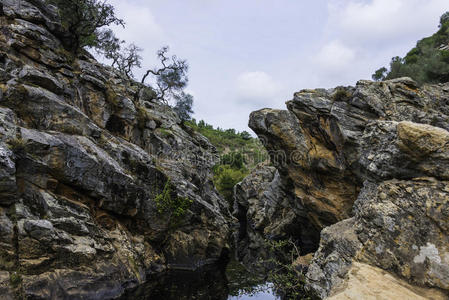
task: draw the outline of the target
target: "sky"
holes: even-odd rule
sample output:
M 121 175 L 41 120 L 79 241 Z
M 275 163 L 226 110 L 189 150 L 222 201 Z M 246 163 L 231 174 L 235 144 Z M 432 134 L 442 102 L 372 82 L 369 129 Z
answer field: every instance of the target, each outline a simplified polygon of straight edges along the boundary
M 189 62 L 189 85 L 185 90 L 194 96 L 194 118 L 225 129 L 250 130 L 247 126 L 249 114 L 256 109 L 269 108 L 285 109 L 285 102 L 292 99 L 293 93 L 306 88 L 329 88 L 344 85 L 355 85 L 359 79 L 371 79 L 371 74 L 380 67 L 387 66 L 393 56 L 403 56 L 415 45 L 417 40 L 432 34 L 438 29 L 439 17 L 449 9 L 449 0 L 216 0 L 108 0 L 116 9 L 116 14 L 126 22 L 126 28 L 114 28 L 117 36 L 144 49 L 141 54 L 143 58 L 142 69 L 135 71 L 136 77 L 140 79 L 146 68 L 152 68 L 157 65 L 156 51 L 167 44 L 171 53 Z

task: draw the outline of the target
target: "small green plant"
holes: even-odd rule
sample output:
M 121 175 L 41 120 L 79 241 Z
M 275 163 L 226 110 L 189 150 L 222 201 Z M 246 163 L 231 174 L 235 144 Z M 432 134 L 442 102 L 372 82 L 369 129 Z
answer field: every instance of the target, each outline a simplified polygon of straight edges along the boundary
M 188 210 L 193 202 L 191 199 L 184 197 L 180 197 L 176 195 L 173 191 L 171 181 L 167 180 L 165 184 L 162 192 L 156 196 L 154 200 L 156 204 L 156 209 L 160 215 L 166 215 L 168 219 L 168 223 L 173 226 L 177 226 Z
M 8 141 L 9 147 L 13 152 L 17 154 L 20 153 L 24 152 L 26 146 L 26 142 L 24 139 L 20 138 L 14 138 Z
M 156 130 L 162 134 L 162 136 L 167 137 L 173 136 L 173 135 L 172 131 L 168 130 L 169 129 L 160 128 Z
M 349 91 L 342 87 L 338 87 L 334 93 L 333 96 L 333 100 L 337 102 L 347 101 L 351 99 L 352 95 Z
M 299 271 L 298 271 L 293 262 L 301 255 L 298 248 L 292 239 L 287 240 L 278 240 L 280 241 L 267 240 L 266 243 L 272 258 L 261 262 L 265 267 L 269 266 L 268 281 L 272 283 L 276 291 L 283 295 L 282 299 L 295 300 L 297 299 L 310 300 L 320 299 L 317 296 L 305 290 L 305 275 Z
M 13 288 L 18 287 L 22 282 L 22 276 L 16 272 L 12 272 L 11 274 L 10 272 L 10 283 Z

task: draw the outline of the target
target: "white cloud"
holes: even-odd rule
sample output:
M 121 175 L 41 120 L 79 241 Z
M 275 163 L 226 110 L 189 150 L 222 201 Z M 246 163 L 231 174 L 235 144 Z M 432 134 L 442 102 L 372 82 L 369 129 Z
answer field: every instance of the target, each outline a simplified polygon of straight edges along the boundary
M 348 47 L 338 40 L 334 40 L 324 45 L 318 53 L 315 58 L 317 63 L 323 68 L 330 72 L 339 72 L 349 67 L 354 60 L 356 56 L 355 51 Z
M 434 33 L 437 29 L 440 15 L 449 9 L 449 0 L 330 0 L 328 4 L 328 18 L 321 46 L 311 61 L 314 69 L 313 74 L 325 86 L 353 84 L 359 79 L 369 79 L 374 71 L 382 66 L 387 66 L 391 57 L 405 55 L 415 44 L 417 40 Z
M 246 72 L 241 74 L 237 77 L 236 84 L 237 98 L 250 102 L 252 104 L 256 104 L 263 105 L 268 103 L 273 102 L 280 93 L 282 88 L 281 84 L 274 80 L 271 76 L 264 72 L 260 71 L 253 72 Z
M 167 36 L 162 26 L 158 23 L 152 10 L 149 5 L 143 5 L 142 3 L 133 1 L 109 0 L 110 3 L 115 7 L 116 15 L 125 21 L 125 28 L 118 26 L 113 26 L 113 30 L 119 38 L 125 40 L 127 44 L 133 43 L 144 50 L 141 52 L 143 69 L 134 69 L 134 75 L 140 79 L 143 75 L 146 68 L 155 66 L 158 62 L 156 56 L 156 51 L 161 47 L 165 45 L 170 44 L 167 40 Z
M 365 43 L 394 42 L 399 42 L 408 40 L 412 37 L 424 35 L 429 32 L 435 31 L 439 20 L 439 16 L 449 9 L 449 2 L 446 0 L 372 0 L 368 1 L 354 0 L 333 0 L 328 4 L 329 16 L 329 28 L 330 30 L 339 32 L 346 41 L 361 44 Z
M 110 0 L 111 4 L 115 7 L 117 16 L 125 21 L 125 28 L 120 27 L 114 28 L 114 31 L 121 37 L 125 39 L 129 42 L 140 44 L 146 40 L 156 39 L 160 39 L 164 36 L 162 28 L 158 24 L 153 14 L 148 6 L 144 6 L 138 3 L 118 0 Z

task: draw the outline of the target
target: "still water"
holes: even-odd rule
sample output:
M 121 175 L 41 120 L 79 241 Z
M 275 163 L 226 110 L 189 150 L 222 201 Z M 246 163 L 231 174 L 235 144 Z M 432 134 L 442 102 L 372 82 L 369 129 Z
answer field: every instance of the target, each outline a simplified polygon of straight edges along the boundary
M 183 271 L 171 271 L 163 275 L 158 276 L 149 280 L 149 282 L 126 294 L 120 299 L 147 300 L 234 300 L 278 300 L 280 299 L 271 288 L 271 285 L 261 278 L 245 270 L 238 262 L 232 260 L 225 266 L 209 266 L 195 272 Z

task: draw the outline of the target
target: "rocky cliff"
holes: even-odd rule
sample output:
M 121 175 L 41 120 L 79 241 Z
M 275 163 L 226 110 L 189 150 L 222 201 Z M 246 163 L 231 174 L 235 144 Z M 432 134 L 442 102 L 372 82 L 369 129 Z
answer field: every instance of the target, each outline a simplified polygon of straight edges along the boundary
M 319 232 L 309 222 L 305 211 L 301 204 L 295 202 L 295 197 L 288 193 L 276 168 L 261 163 L 244 180 L 236 185 L 234 189 L 235 200 L 233 213 L 239 223 L 239 230 L 235 233 L 236 256 L 247 268 L 261 272 L 270 267 L 260 263 L 260 261 L 267 261 L 271 258 L 272 254 L 268 240 L 286 240 L 290 238 L 297 242 L 304 252 L 315 251 L 319 240 Z
M 249 125 L 264 143 L 279 174 L 280 189 L 288 200 L 290 211 L 294 212 L 300 227 L 306 228 L 312 224 L 316 232 L 321 231 L 321 239 L 307 274 L 307 286 L 322 298 L 343 299 L 391 299 L 400 297 L 408 299 L 446 299 L 449 294 L 449 184 L 448 180 L 449 138 L 449 84 L 419 86 L 408 77 L 384 82 L 359 81 L 355 87 L 341 87 L 334 89 L 303 90 L 295 94 L 293 100 L 287 102 L 287 110 L 262 109 L 251 114 Z M 301 235 L 301 230 L 297 230 L 295 237 L 300 243 L 312 240 L 310 236 Z M 242 224 L 257 223 L 258 217 L 248 214 Z M 270 238 L 271 228 L 277 228 L 273 223 L 266 230 L 263 238 Z M 260 196 L 258 206 L 265 206 L 271 202 Z M 302 249 L 302 254 L 309 253 L 310 249 Z M 241 193 L 237 191 L 237 201 Z
M 204 137 L 183 126 L 175 113 L 168 107 L 153 100 L 152 90 L 125 79 L 113 69 L 100 64 L 86 52 L 76 57 L 64 50 L 62 42 L 66 34 L 53 7 L 40 0 L 0 0 L 0 294 L 7 299 L 29 297 L 33 299 L 106 298 L 115 297 L 144 280 L 148 274 L 170 268 L 192 269 L 217 260 L 227 251 L 227 238 L 229 231 L 227 223 L 228 208 L 226 203 L 217 193 L 211 181 L 211 168 L 216 159 L 215 149 Z

